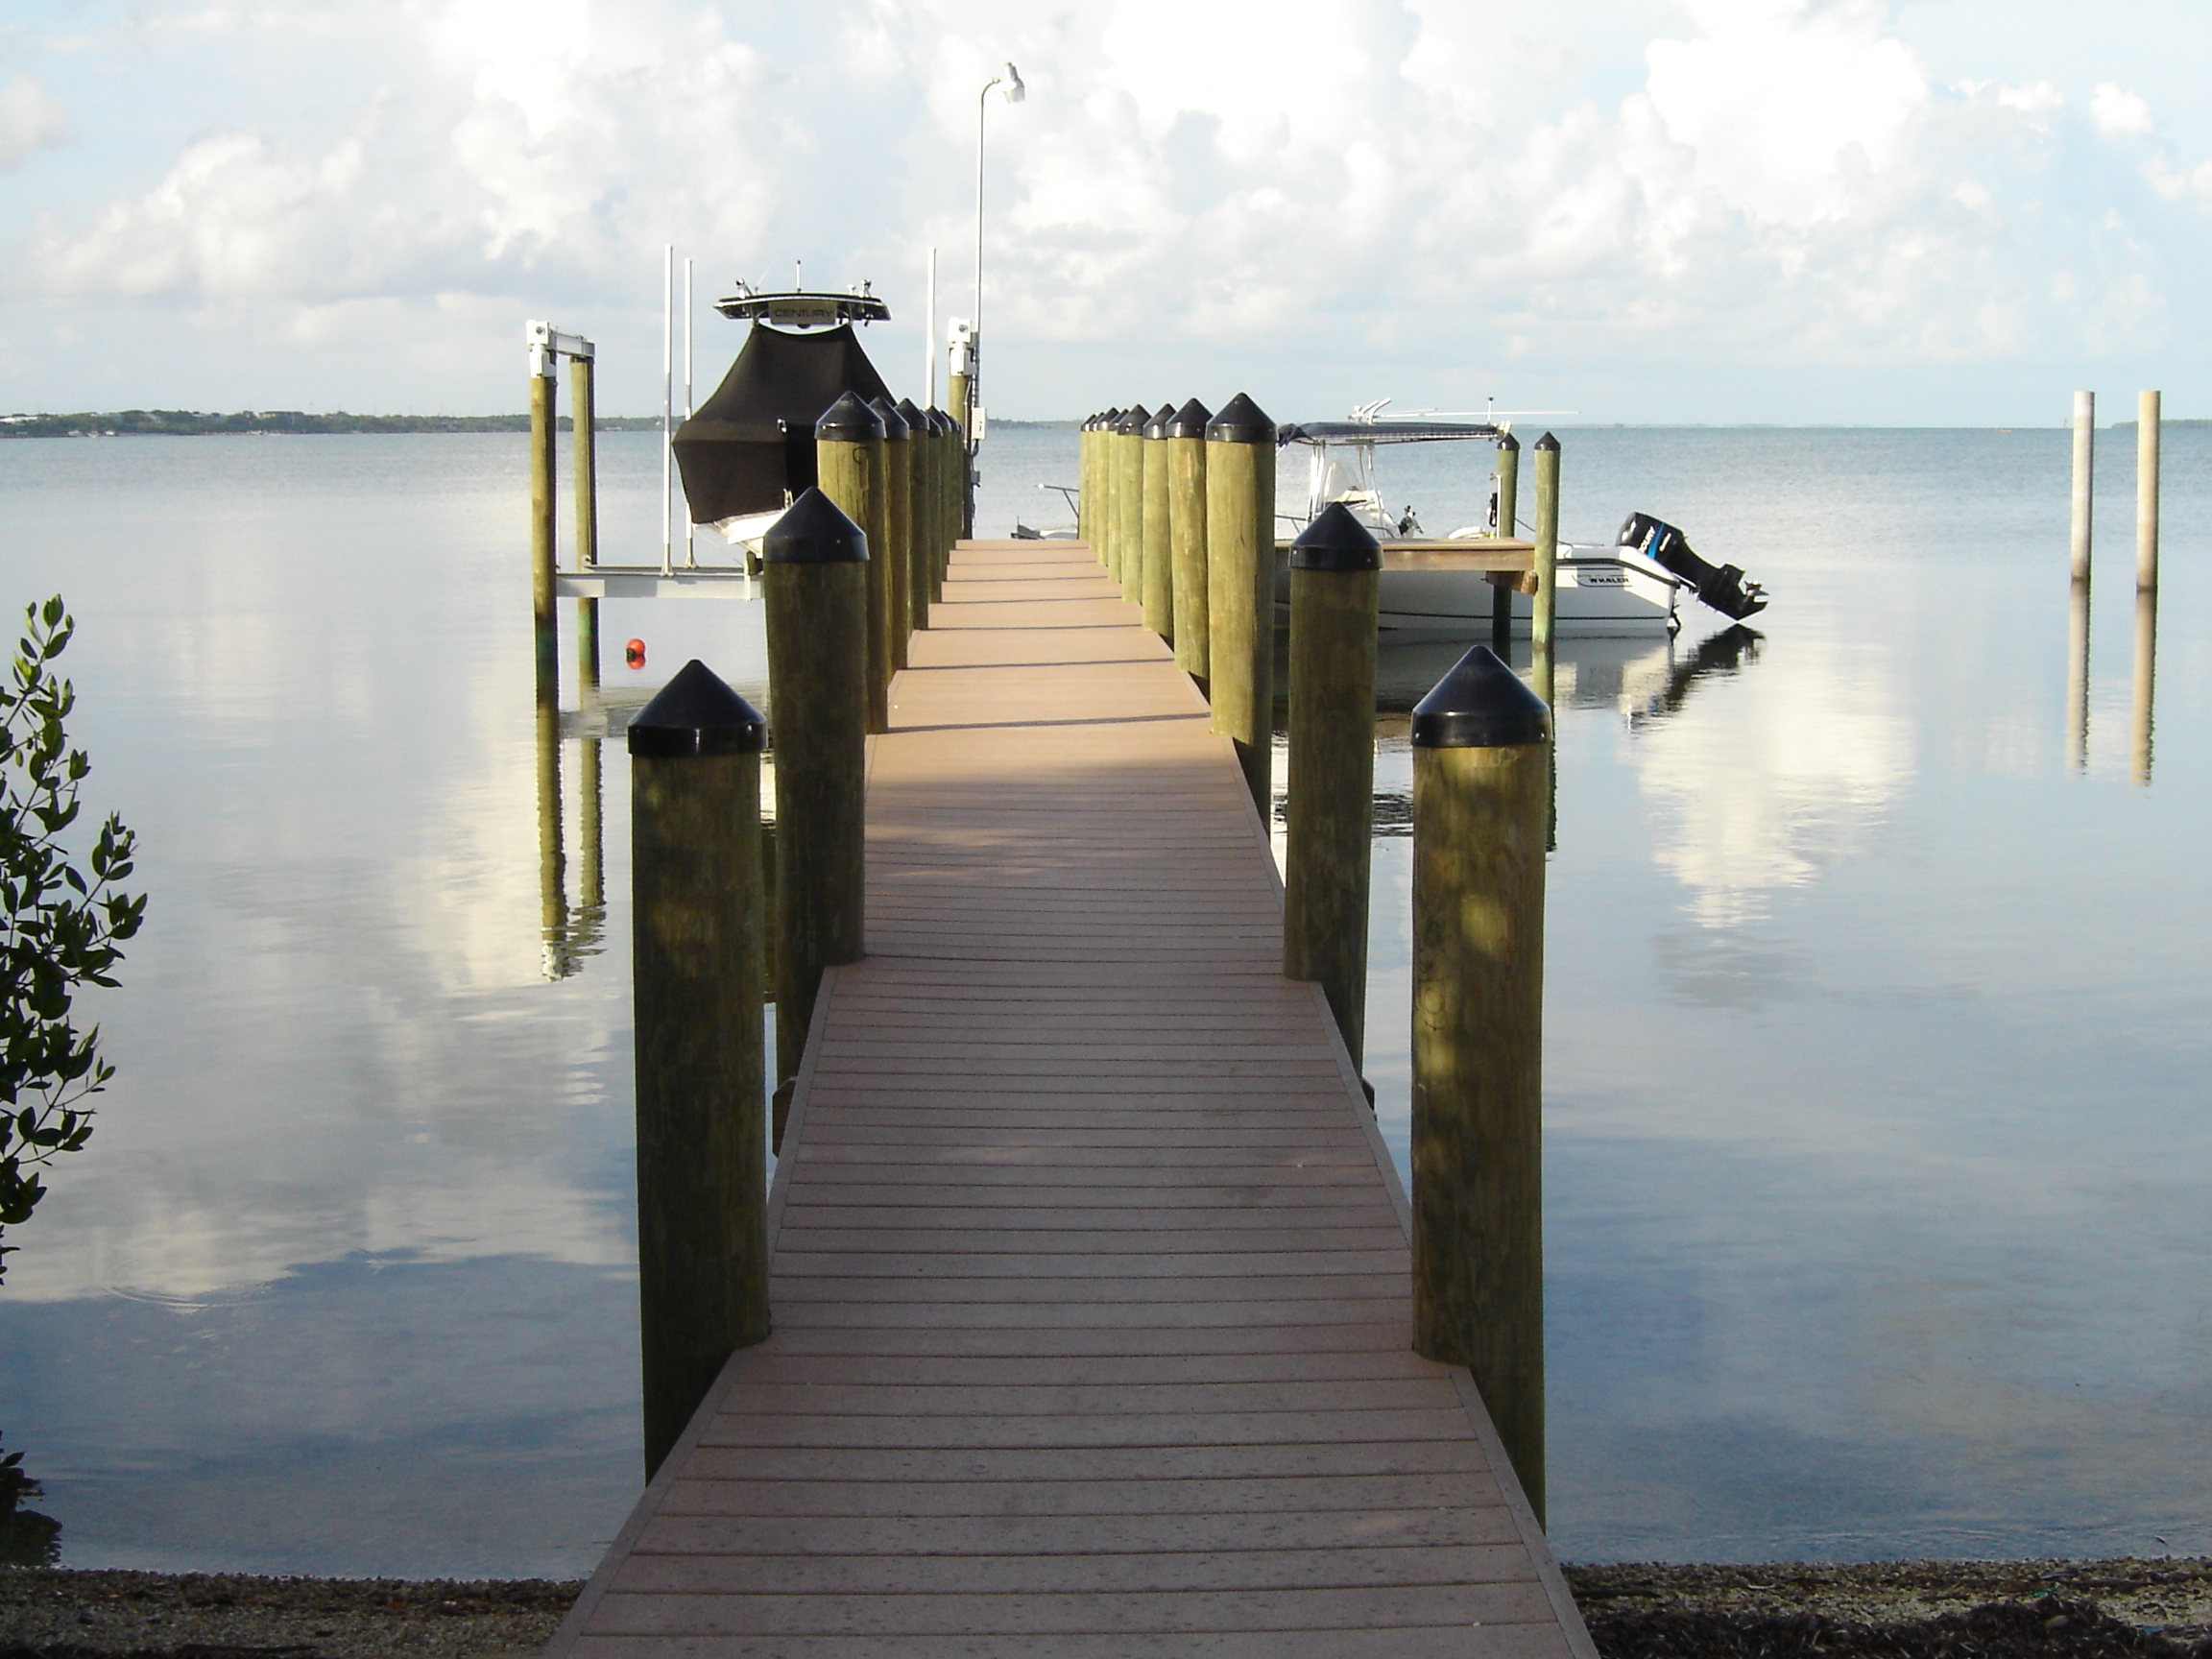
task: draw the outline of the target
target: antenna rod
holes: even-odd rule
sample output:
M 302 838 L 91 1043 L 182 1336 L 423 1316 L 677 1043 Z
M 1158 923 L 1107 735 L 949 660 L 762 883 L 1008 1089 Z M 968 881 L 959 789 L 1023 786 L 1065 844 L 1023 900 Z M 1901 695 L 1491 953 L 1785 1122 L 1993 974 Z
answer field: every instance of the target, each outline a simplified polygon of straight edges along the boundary
M 685 417 L 687 421 L 693 413 L 694 328 L 695 313 L 693 299 L 693 259 L 686 255 L 684 264 L 684 325 L 685 365 L 684 400 Z M 696 565 L 695 527 L 686 505 L 684 515 L 687 567 Z
M 673 527 L 672 495 L 673 328 L 673 287 L 674 256 L 672 244 L 664 246 L 663 288 L 663 389 L 661 471 L 663 549 L 662 569 L 664 574 L 672 570 Z

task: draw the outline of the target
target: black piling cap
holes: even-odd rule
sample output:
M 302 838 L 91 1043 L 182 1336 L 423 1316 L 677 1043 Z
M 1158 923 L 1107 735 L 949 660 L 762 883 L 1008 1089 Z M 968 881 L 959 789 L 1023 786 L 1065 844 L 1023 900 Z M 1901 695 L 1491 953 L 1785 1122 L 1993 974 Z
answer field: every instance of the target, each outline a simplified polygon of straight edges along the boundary
M 1500 442 L 1500 448 L 1504 451 L 1518 453 L 1522 446 L 1517 437 L 1509 431 L 1503 436 Z
M 1211 413 L 1197 397 L 1192 397 L 1175 413 L 1168 426 L 1167 434 L 1168 438 L 1204 438 L 1208 422 L 1213 419 Z
M 853 392 L 847 391 L 817 420 L 815 430 L 817 439 L 835 442 L 860 443 L 882 439 L 885 435 L 884 423 L 879 416 Z
M 1144 421 L 1142 436 L 1149 440 L 1164 440 L 1167 435 L 1167 425 L 1173 419 L 1174 411 L 1170 405 L 1164 404 Z
M 1253 444 L 1277 442 L 1276 424 L 1246 394 L 1238 393 L 1209 423 L 1204 434 L 1209 441 Z
M 1096 420 L 1100 429 L 1111 430 L 1116 428 L 1124 411 L 1118 407 L 1114 407 L 1102 413 Z
M 781 564 L 865 563 L 869 559 L 865 532 L 818 488 L 809 486 L 762 537 L 762 562 Z
M 1468 651 L 1412 711 L 1411 743 L 1420 748 L 1498 747 L 1530 745 L 1546 739 L 1549 710 L 1546 706 L 1489 647 L 1478 644 Z
M 684 757 L 762 753 L 766 745 L 766 722 L 761 713 L 695 658 L 675 675 L 630 722 L 627 729 L 628 750 L 633 757 Z
M 1557 452 L 1561 446 L 1555 437 L 1549 431 L 1533 445 L 1536 450 Z
M 907 423 L 911 431 L 920 434 L 926 434 L 934 429 L 926 422 L 924 411 L 909 398 L 902 397 L 896 406 L 897 412 Z
M 1118 435 L 1126 437 L 1141 437 L 1148 418 L 1147 414 L 1141 406 L 1124 413 L 1115 429 Z
M 911 436 L 911 428 L 899 410 L 886 397 L 879 396 L 870 400 L 868 407 L 882 421 L 884 437 L 890 441 L 908 441 Z
M 1290 569 L 1355 573 L 1381 569 L 1381 544 L 1342 502 L 1332 502 L 1292 541 L 1288 559 Z

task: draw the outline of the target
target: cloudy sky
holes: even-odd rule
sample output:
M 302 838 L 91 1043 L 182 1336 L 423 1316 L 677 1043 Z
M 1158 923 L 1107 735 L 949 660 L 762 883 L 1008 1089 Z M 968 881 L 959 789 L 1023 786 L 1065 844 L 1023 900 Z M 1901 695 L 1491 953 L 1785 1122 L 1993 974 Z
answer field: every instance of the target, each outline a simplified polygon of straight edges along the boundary
M 0 24 L 0 407 L 288 407 L 479 412 L 521 407 L 521 323 L 542 315 L 603 343 L 603 409 L 658 407 L 661 246 L 697 257 L 701 306 L 733 276 L 838 285 L 868 276 L 898 315 L 867 338 L 895 387 L 920 392 L 926 250 L 940 248 L 942 311 L 971 309 L 977 89 L 1010 57 L 1030 88 L 1022 106 L 990 103 L 987 401 L 998 415 L 1035 418 L 1246 387 L 1286 419 L 1388 395 L 1404 405 L 1575 410 L 1580 420 L 2056 424 L 2075 385 L 2101 388 L 2108 415 L 2158 385 L 2173 415 L 2211 414 L 2212 122 L 2200 78 L 2212 56 L 2212 7 L 2174 0 L 1570 0 L 1552 6 L 1454 0 L 12 0 Z M 736 346 L 735 326 L 702 316 L 698 374 L 710 383 Z

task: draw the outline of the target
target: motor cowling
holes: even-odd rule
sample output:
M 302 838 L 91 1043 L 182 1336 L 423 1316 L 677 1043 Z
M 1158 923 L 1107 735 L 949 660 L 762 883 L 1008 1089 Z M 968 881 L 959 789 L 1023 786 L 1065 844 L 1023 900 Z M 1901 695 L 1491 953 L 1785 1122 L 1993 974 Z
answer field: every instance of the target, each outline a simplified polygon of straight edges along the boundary
M 1768 601 L 1765 589 L 1733 565 L 1715 565 L 1697 556 L 1679 528 L 1637 511 L 1626 517 L 1617 538 L 1617 545 L 1634 548 L 1690 585 L 1700 601 L 1733 619 L 1742 620 L 1765 609 Z

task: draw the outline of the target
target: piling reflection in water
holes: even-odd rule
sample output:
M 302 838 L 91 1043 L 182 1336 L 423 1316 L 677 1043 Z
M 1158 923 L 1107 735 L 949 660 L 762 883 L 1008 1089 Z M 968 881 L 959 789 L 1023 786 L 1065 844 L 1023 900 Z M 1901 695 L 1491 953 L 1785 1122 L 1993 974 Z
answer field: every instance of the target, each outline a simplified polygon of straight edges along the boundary
M 2136 597 L 2131 721 L 2131 777 L 2137 784 L 2147 785 L 2151 782 L 2152 759 L 2153 702 L 2155 671 L 2157 593 L 2154 587 L 2139 588 Z
M 2066 733 L 2066 761 L 2068 769 L 2080 775 L 2087 770 L 2089 728 L 2090 647 L 2090 589 L 2087 581 L 2076 581 L 2071 584 L 2067 682 Z
M 579 809 L 580 891 L 572 906 L 568 897 L 561 748 L 564 738 L 561 710 L 541 701 L 536 709 L 536 756 L 541 975 L 550 982 L 571 977 L 579 972 L 585 959 L 601 952 L 606 913 L 604 871 L 601 739 L 584 737 Z

